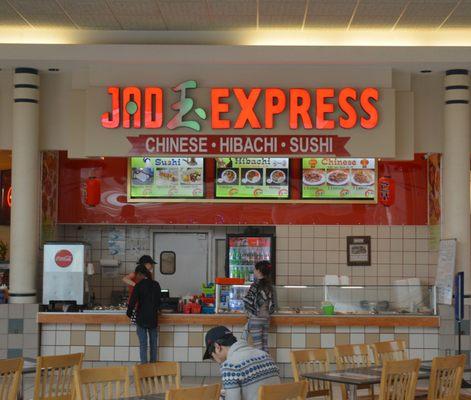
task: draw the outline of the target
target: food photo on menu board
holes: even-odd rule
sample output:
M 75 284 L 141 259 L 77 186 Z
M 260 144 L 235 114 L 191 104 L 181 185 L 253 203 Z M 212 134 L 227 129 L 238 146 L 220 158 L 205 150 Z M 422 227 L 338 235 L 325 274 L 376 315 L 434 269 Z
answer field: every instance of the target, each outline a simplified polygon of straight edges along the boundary
M 307 199 L 332 200 L 361 200 L 374 202 L 376 200 L 377 188 L 377 183 L 376 162 L 374 158 L 303 158 L 302 163 L 302 198 Z
M 203 198 L 204 194 L 204 162 L 203 158 L 177 158 L 167 157 L 163 158 L 149 157 L 131 157 L 130 164 L 130 198 Z
M 216 158 L 216 198 L 264 198 L 285 199 L 289 198 L 289 158 L 264 158 L 235 157 L 231 158 Z

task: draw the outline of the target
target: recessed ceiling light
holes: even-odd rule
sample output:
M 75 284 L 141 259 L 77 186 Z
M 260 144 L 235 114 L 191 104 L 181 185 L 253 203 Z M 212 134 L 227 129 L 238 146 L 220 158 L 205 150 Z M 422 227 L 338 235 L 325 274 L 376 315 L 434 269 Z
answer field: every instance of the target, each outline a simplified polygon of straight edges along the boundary
M 420 70 L 420 73 L 426 74 L 427 73 L 431 73 L 432 71 L 433 70 L 425 69 L 424 70 Z
M 52 72 L 56 72 L 60 71 L 59 68 L 49 68 L 48 71 Z

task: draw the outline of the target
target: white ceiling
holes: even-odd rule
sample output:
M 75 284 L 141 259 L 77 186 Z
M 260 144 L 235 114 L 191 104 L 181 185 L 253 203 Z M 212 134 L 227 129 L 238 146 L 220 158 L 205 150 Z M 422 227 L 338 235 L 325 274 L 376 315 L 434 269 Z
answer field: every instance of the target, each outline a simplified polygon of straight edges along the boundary
M 471 0 L 0 0 L 0 28 L 64 28 L 80 30 L 136 30 L 140 31 L 213 30 L 222 30 L 284 27 L 298 29 L 321 28 L 350 29 L 362 29 L 377 28 L 394 30 L 399 29 L 421 28 L 445 30 L 451 28 L 471 28 Z

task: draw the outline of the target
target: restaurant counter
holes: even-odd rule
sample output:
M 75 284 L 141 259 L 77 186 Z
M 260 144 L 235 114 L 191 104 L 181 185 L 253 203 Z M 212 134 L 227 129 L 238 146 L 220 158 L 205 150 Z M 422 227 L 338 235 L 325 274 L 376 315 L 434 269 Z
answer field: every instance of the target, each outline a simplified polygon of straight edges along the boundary
M 321 348 L 333 349 L 336 345 L 354 343 L 371 343 L 388 340 L 403 339 L 408 343 L 410 355 L 428 360 L 438 355 L 438 337 L 440 320 L 439 316 L 397 315 L 336 315 L 332 316 L 310 315 L 274 314 L 272 320 L 269 336 L 270 353 L 279 365 L 282 376 L 291 376 L 290 351 L 308 348 Z M 134 326 L 130 324 L 124 312 L 114 312 L 93 313 L 38 313 L 37 318 L 41 331 L 41 354 L 46 355 L 85 352 L 85 365 L 98 366 L 116 363 L 134 363 L 139 360 L 139 345 Z M 218 374 L 218 367 L 216 363 L 202 361 L 205 332 L 213 325 L 226 325 L 239 338 L 246 322 L 246 316 L 239 314 L 162 314 L 159 319 L 159 332 L 158 359 L 162 361 L 179 361 L 184 376 L 209 376 Z
M 271 319 L 272 326 L 363 326 L 394 327 L 398 326 L 407 327 L 439 327 L 439 317 L 431 315 L 330 315 L 318 315 L 274 314 Z M 129 320 L 124 312 L 76 313 L 53 313 L 47 312 L 38 314 L 38 322 L 44 324 L 76 324 L 129 324 Z M 164 325 L 245 325 L 247 319 L 244 314 L 220 314 L 163 314 L 159 316 L 159 324 Z

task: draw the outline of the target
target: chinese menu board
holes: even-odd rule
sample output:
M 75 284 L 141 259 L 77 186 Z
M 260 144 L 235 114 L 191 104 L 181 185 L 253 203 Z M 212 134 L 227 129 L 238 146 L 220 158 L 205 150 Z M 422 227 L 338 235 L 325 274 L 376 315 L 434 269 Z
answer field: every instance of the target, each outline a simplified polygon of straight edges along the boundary
M 285 199 L 289 198 L 289 158 L 261 158 L 235 157 L 233 158 L 216 158 L 216 198 L 236 198 Z
M 377 179 L 375 159 L 369 158 L 304 158 L 302 161 L 302 199 L 329 200 L 350 200 L 376 201 L 377 187 Z
M 131 157 L 130 164 L 130 184 L 129 193 L 131 198 L 203 198 L 204 194 L 204 162 L 203 158 L 175 158 L 169 157 L 165 158 L 147 157 Z

